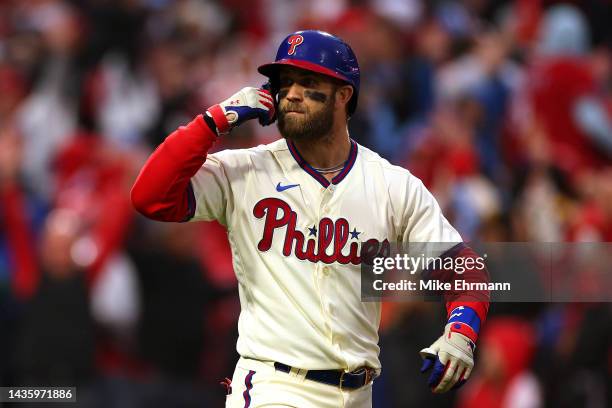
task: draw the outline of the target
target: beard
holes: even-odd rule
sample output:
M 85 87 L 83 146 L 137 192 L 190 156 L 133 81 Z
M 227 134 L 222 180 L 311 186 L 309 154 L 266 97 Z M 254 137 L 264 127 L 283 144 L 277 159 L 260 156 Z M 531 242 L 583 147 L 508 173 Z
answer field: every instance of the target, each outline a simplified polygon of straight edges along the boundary
M 333 93 L 332 97 L 327 100 L 321 109 L 312 114 L 307 111 L 305 106 L 301 106 L 290 102 L 283 108 L 279 109 L 277 125 L 279 131 L 284 138 L 292 140 L 318 140 L 323 138 L 330 133 L 334 122 L 334 113 L 335 95 Z M 289 115 L 288 111 L 294 110 L 305 113 Z

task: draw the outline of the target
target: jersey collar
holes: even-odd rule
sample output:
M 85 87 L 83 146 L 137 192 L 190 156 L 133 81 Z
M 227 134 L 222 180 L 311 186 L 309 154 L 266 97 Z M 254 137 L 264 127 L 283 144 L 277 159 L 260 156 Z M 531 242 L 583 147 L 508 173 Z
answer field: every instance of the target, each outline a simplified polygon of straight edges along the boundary
M 341 171 L 331 180 L 331 183 L 321 174 L 314 169 L 311 165 L 306 162 L 297 149 L 292 141 L 287 140 L 288 147 L 291 154 L 298 164 L 302 169 L 320 183 L 323 187 L 327 188 L 331 184 L 338 184 L 346 177 L 356 162 L 358 147 L 357 143 L 351 139 L 351 146 L 348 159 Z

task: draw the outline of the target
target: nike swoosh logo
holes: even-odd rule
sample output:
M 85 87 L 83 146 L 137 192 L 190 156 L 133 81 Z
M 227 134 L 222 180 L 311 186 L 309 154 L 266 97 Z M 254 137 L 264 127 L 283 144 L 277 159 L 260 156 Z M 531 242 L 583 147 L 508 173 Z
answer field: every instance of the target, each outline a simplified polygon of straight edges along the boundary
M 283 186 L 282 187 L 280 182 L 279 182 L 276 187 L 276 189 L 278 192 L 282 192 L 288 189 L 299 186 L 299 184 L 292 184 Z

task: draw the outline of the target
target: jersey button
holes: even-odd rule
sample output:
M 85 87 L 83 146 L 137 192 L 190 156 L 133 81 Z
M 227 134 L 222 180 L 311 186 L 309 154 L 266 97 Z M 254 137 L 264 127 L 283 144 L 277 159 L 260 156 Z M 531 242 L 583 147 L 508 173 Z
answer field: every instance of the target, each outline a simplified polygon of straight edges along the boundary
M 325 275 L 329 275 L 330 271 L 330 268 L 326 266 L 323 269 L 324 276 Z

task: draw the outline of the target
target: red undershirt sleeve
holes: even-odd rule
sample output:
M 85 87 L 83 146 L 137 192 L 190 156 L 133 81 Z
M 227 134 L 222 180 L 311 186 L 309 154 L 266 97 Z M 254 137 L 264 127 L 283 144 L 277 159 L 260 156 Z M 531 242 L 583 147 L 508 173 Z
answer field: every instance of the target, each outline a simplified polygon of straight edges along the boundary
M 444 291 L 443 295 L 446 305 L 447 315 L 447 319 L 451 319 L 453 311 L 459 308 L 469 308 L 476 313 L 477 324 L 472 324 L 474 330 L 478 333 L 480 328 L 485 321 L 488 311 L 490 298 L 490 294 L 488 290 L 460 290 L 453 289 Z M 479 268 L 477 262 L 473 262 L 471 267 L 466 267 L 464 271 L 460 274 L 452 270 L 436 269 L 429 271 L 428 278 L 439 280 L 445 282 L 450 282 L 455 289 L 455 281 L 461 280 L 469 284 L 474 283 L 489 283 L 489 276 L 486 266 Z M 479 259 L 478 255 L 471 247 L 464 243 L 459 243 L 439 257 L 443 259 L 450 258 L 464 258 L 464 265 L 467 265 L 466 259 Z

